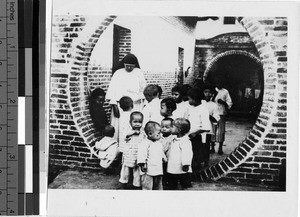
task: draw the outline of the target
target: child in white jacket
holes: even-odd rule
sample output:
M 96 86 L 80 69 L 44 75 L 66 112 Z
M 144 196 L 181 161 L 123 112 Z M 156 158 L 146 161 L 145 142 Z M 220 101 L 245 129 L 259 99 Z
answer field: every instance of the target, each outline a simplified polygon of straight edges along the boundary
M 100 141 L 96 142 L 94 148 L 96 149 L 96 153 L 97 153 L 100 160 L 100 166 L 104 168 L 108 168 L 111 166 L 115 159 L 118 153 L 118 143 L 114 137 L 115 130 L 113 126 L 111 125 L 107 125 L 104 130 L 104 136 Z
M 138 164 L 141 170 L 141 184 L 143 190 L 162 190 L 163 188 L 162 182 L 163 168 L 163 161 L 168 161 L 163 150 L 163 144 L 161 140 L 161 127 L 157 122 L 149 121 L 146 125 L 144 130 L 147 136 L 147 139 L 141 145 L 138 150 Z
M 167 166 L 167 186 L 168 190 L 176 190 L 178 183 L 180 181 L 181 189 L 185 189 L 191 187 L 191 182 L 190 173 L 192 172 L 191 165 L 193 156 L 192 145 L 190 140 L 187 134 L 190 129 L 190 123 L 187 119 L 183 118 L 178 118 L 173 122 L 172 129 L 172 134 L 177 136 L 172 140 L 168 151 L 167 152 L 168 165 Z

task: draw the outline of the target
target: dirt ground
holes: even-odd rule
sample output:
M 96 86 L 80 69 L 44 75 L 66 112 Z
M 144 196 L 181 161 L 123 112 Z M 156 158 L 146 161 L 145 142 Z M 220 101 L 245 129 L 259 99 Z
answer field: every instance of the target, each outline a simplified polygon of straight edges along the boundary
M 50 189 L 94 189 L 117 190 L 122 190 L 122 185 L 118 181 L 119 177 L 117 174 L 113 175 L 107 175 L 102 172 L 83 171 L 73 170 L 68 170 L 59 174 L 58 176 L 49 186 Z M 187 189 L 193 191 L 199 191 L 197 190 L 204 191 L 273 191 L 277 189 L 273 189 L 261 186 L 250 186 L 234 184 L 227 183 L 221 182 L 208 182 L 203 183 L 199 182 L 192 182 L 192 188 Z
M 69 169 L 71 170 L 63 171 L 57 176 L 49 186 L 49 188 L 56 189 L 122 189 L 122 185 L 118 182 L 119 174 L 113 174 L 109 175 L 102 172 L 84 171 L 73 170 Z M 224 153 L 222 156 L 216 153 L 210 155 L 210 166 L 218 162 L 223 159 L 235 149 L 238 144 L 242 142 L 249 132 L 253 125 L 253 123 L 248 122 L 241 120 L 237 120 L 233 121 L 228 121 L 226 124 L 226 136 L 223 149 Z M 275 190 L 260 186 L 249 186 L 234 184 L 218 182 L 203 183 L 197 182 L 193 182 L 193 187 L 188 190 L 201 190 L 224 191 L 262 191 Z M 218 149 L 218 143 L 215 148 Z

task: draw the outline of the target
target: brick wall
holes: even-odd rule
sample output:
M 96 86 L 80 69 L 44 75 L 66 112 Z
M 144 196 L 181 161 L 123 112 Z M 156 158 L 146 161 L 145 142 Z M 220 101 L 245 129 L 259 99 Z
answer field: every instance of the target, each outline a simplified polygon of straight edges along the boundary
M 89 114 L 87 97 L 88 89 L 98 86 L 106 89 L 109 82 L 111 69 L 104 69 L 99 66 L 89 66 L 89 58 L 94 47 L 102 33 L 109 24 L 113 22 L 114 17 L 107 17 L 104 21 L 88 26 L 88 18 L 76 16 L 54 17 L 53 30 L 51 73 L 50 102 L 50 164 L 67 167 L 88 168 L 99 169 L 99 161 L 93 154 L 92 147 L 96 137 Z M 239 145 L 235 151 L 224 160 L 202 172 L 200 177 L 204 181 L 210 179 L 270 185 L 278 185 L 279 169 L 286 158 L 287 92 L 287 58 L 286 54 L 287 44 L 287 22 L 285 18 L 267 19 L 239 18 L 240 23 L 246 28 L 259 54 L 264 70 L 264 97 L 260 115 L 245 141 Z M 175 77 L 174 72 L 159 73 L 146 71 L 145 76 L 148 83 L 156 83 L 163 87 L 166 96 L 170 93 L 170 89 L 175 83 Z M 192 72 L 185 81 L 193 79 Z
M 234 52 L 235 50 L 237 54 L 246 55 L 250 57 L 254 57 L 259 58 L 259 55 L 255 46 L 250 37 L 247 33 L 226 33 L 207 40 L 196 40 L 194 67 L 196 77 L 203 78 L 201 77 L 206 76 L 206 74 L 215 61 L 217 57 L 229 51 Z
M 120 33 L 119 50 L 119 61 L 121 61 L 126 55 L 126 54 L 131 52 L 131 31 L 128 29 L 120 27 Z
M 253 128 L 245 140 L 236 149 L 236 150 L 225 159 L 219 163 L 202 172 L 201 177 L 204 180 L 210 179 L 231 181 L 245 183 L 262 184 L 272 186 L 279 186 L 279 182 L 280 168 L 284 168 L 286 157 L 286 148 L 287 144 L 286 139 L 287 115 L 287 56 L 286 52 L 287 46 L 287 21 L 285 18 L 267 19 L 263 18 L 259 19 L 243 18 L 239 18 L 240 23 L 246 28 L 258 51 L 263 64 L 264 74 L 264 94 L 263 103 L 260 114 Z
M 93 89 L 98 85 L 105 87 L 109 81 L 105 82 L 108 78 L 107 74 L 112 70 L 101 70 L 101 75 L 94 78 L 95 73 L 91 67 L 89 70 L 90 87 L 87 86 L 87 79 L 82 79 L 77 77 L 83 72 L 87 76 L 88 66 L 88 62 L 92 49 L 91 45 L 97 42 L 97 37 L 99 37 L 105 28 L 109 25 L 113 18 L 110 17 L 103 21 L 96 30 L 89 28 L 89 31 L 82 31 L 88 22 L 88 17 L 73 15 L 66 15 L 64 16 L 55 16 L 53 20 L 52 33 L 51 71 L 50 102 L 49 153 L 50 165 L 58 165 L 64 167 L 76 167 L 99 168 L 99 160 L 94 156 L 88 141 L 92 144 L 100 135 L 96 135 L 89 114 L 87 101 L 82 102 L 81 98 L 87 100 L 88 89 Z M 79 34 L 83 37 L 88 36 L 88 40 L 84 43 L 80 43 L 78 39 Z M 85 139 L 85 136 L 94 134 L 94 138 Z M 85 128 L 80 132 L 77 128 L 81 126 Z
M 105 20 L 94 30 L 82 31 L 89 17 L 67 15 L 69 16 L 63 16 L 55 17 L 53 21 L 51 75 L 50 100 L 50 130 L 49 153 L 50 165 L 54 165 L 64 167 L 99 169 L 99 160 L 95 156 L 92 148 L 95 141 L 102 137 L 94 131 L 92 122 L 89 115 L 87 98 L 88 99 L 87 93 L 99 87 L 107 91 L 112 73 L 112 69 L 94 65 L 89 65 L 88 61 L 93 48 L 97 42 L 97 38 L 110 23 L 113 18 L 109 18 Z M 163 97 L 170 95 L 171 89 L 175 84 L 175 79 L 174 72 L 165 72 L 167 73 L 145 71 L 144 74 L 148 84 L 159 84 L 163 89 Z M 131 50 L 131 31 L 121 27 L 120 32 L 119 51 L 120 59 Z M 104 106 L 109 120 L 111 111 L 107 101 Z M 82 38 L 87 41 L 82 42 L 79 38 Z

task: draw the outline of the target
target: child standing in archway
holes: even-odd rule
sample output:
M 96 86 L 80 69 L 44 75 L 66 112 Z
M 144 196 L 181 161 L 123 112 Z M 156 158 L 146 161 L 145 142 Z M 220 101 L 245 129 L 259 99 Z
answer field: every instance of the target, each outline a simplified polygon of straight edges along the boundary
M 225 126 L 227 111 L 228 110 L 232 107 L 232 100 L 229 93 L 227 89 L 224 88 L 224 84 L 222 80 L 217 78 L 215 86 L 216 84 L 216 88 L 217 92 L 213 100 L 218 106 L 218 110 L 220 117 L 219 123 L 218 124 L 217 131 L 215 136 L 212 136 L 212 142 L 211 153 L 215 153 L 214 145 L 215 147 L 215 142 L 219 142 L 218 154 L 221 155 L 223 154 L 223 149 L 222 147 L 225 140 Z

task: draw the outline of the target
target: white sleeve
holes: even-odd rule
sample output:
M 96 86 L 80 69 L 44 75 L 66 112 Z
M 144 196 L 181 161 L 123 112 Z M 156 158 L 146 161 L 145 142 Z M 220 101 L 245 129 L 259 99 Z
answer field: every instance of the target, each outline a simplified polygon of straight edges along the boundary
M 106 99 L 110 100 L 109 104 L 117 104 L 117 100 L 118 102 L 120 98 L 120 93 L 119 88 L 120 90 L 119 73 L 120 75 L 119 70 L 115 72 L 116 73 L 112 76 L 106 95 Z
M 228 108 L 229 110 L 232 106 L 233 105 L 232 100 L 228 91 L 227 90 L 226 97 L 226 102 L 228 106 Z
M 181 155 L 182 165 L 189 165 L 190 167 L 192 160 L 193 154 L 191 141 L 188 139 L 185 140 L 181 142 L 180 141 Z
M 149 104 L 148 104 L 143 108 L 142 112 L 143 116 L 143 126 L 144 128 L 146 124 L 151 118 L 151 113 Z
M 143 94 L 143 92 L 147 84 L 147 83 L 142 70 L 140 70 L 141 75 L 140 73 L 139 84 L 140 87 L 139 88 L 141 94 L 140 98 L 141 96 L 141 99 L 144 99 L 145 98 Z
M 144 163 L 146 163 L 148 148 L 149 145 L 147 141 L 143 141 L 140 145 L 139 143 L 138 149 L 137 160 L 137 164 Z
M 220 119 L 219 111 L 218 108 L 217 104 L 214 103 L 213 106 L 214 104 L 213 109 L 212 115 L 216 120 L 217 121 L 221 120 Z
M 209 113 L 207 109 L 205 108 L 204 107 L 201 111 L 201 129 L 204 130 L 210 130 L 211 126 L 211 124 L 209 118 Z

